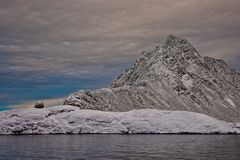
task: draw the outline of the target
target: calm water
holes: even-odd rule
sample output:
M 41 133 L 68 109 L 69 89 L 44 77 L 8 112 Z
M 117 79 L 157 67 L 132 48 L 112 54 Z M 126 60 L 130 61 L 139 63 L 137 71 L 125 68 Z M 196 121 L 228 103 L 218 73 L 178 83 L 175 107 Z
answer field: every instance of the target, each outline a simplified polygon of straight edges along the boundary
M 8 160 L 13 159 L 69 159 L 125 159 L 196 159 L 206 159 L 239 160 L 240 154 L 240 136 L 230 135 L 48 135 L 46 136 L 0 136 L 0 159 Z

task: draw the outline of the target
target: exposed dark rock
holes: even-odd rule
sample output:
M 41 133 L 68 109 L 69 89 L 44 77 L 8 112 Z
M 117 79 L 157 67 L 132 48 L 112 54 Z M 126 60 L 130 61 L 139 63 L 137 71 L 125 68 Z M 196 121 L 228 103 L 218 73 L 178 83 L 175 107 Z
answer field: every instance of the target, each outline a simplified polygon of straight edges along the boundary
M 36 102 L 34 108 L 38 108 L 39 109 L 44 108 L 44 103 L 42 102 Z

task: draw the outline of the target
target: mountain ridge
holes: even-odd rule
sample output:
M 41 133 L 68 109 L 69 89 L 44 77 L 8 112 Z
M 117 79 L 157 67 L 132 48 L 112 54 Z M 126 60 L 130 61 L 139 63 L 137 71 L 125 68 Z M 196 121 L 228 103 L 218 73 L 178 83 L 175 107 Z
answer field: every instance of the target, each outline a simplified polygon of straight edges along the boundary
M 73 94 L 66 98 L 64 104 L 76 106 L 80 107 L 82 109 L 94 109 L 106 111 L 128 111 L 134 109 L 153 108 L 157 109 L 178 110 L 191 111 L 206 114 L 222 120 L 234 122 L 240 121 L 240 74 L 235 70 L 230 67 L 222 60 L 209 57 L 203 57 L 198 52 L 186 39 L 169 35 L 164 42 L 151 51 L 143 52 L 133 65 L 117 77 L 110 85 L 105 88 L 99 89 L 95 91 L 81 91 Z

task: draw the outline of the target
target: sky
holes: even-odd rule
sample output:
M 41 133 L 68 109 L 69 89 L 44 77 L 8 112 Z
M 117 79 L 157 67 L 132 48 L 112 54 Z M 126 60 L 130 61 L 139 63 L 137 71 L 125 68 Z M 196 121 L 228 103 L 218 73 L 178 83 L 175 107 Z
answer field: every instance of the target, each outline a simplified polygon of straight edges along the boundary
M 209 56 L 223 59 L 231 66 L 238 70 L 240 69 L 240 0 L 135 0 L 38 0 L 33 1 L 25 0 L 0 0 L 0 7 L 0 106 L 6 105 L 32 99 L 48 98 L 63 96 L 79 89 L 95 89 L 108 84 L 119 73 L 132 64 L 143 50 L 149 50 L 153 48 L 170 34 L 186 38 L 203 56 Z

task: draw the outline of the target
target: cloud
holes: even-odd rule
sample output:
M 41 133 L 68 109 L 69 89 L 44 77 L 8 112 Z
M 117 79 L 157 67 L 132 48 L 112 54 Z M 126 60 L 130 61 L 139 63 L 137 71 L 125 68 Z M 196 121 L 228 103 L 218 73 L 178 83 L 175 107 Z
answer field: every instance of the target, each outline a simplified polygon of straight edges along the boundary
M 123 67 L 117 67 L 121 64 L 128 64 L 134 61 L 141 51 L 151 49 L 160 42 L 169 34 L 174 34 L 185 37 L 198 49 L 201 54 L 225 59 L 229 63 L 236 67 L 240 66 L 240 62 L 239 58 L 240 52 L 240 3 L 236 0 L 204 0 L 200 1 L 190 0 L 122 0 L 115 1 L 111 0 L 44 0 L 38 1 L 16 0 L 2 0 L 0 3 L 0 57 L 4 58 L 1 67 L 10 72 L 38 72 L 62 74 L 78 76 L 82 76 L 102 74 L 112 74 L 120 71 Z

